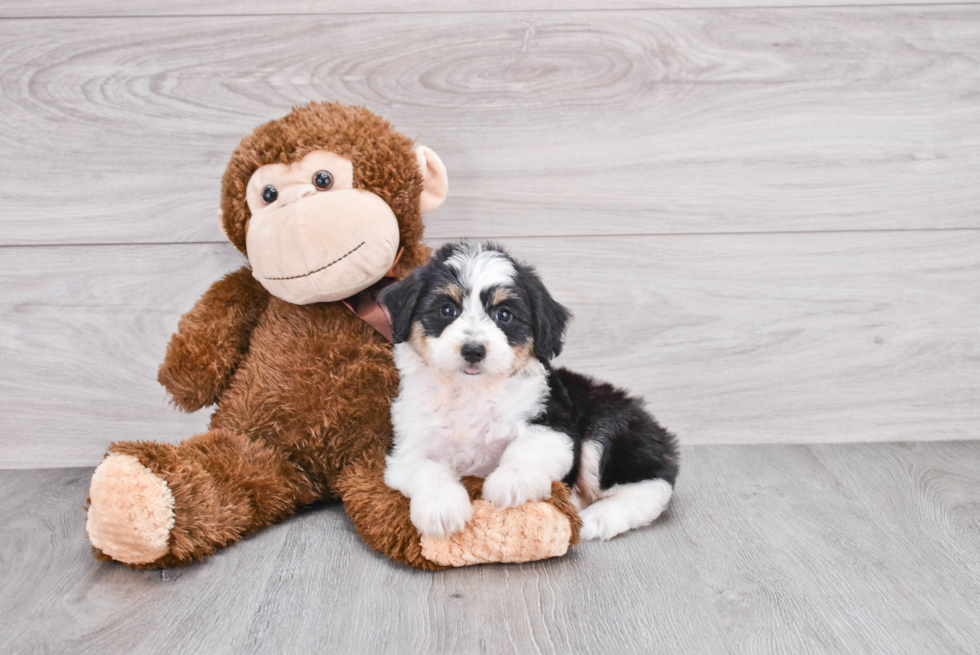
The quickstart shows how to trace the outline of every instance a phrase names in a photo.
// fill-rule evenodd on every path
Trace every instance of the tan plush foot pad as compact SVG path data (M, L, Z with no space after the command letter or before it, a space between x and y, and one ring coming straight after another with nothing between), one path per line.
M421 537L422 557L441 565L454 567L493 562L510 563L524 562L562 556L566 553L572 539L572 527L569 518L549 502L532 502L516 508L503 510L497 509L487 501L481 499L474 502L472 520L465 530L448 537L433 537L425 536Z
M168 553L170 532L174 524L174 498L167 484L131 455L111 454L95 469L89 493L90 504L86 526L91 543L105 554L118 561L130 564L141 564L155 561Z

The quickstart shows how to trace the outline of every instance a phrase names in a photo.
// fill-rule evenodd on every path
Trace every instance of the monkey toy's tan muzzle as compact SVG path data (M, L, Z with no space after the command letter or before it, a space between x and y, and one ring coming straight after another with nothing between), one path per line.
M272 205L254 214L248 224L246 242L247 255L255 278L274 296L294 304L335 301L347 298L379 281L394 264L399 245L399 228L396 217L387 203L374 193L358 189L344 190L298 195L297 199L282 204Z

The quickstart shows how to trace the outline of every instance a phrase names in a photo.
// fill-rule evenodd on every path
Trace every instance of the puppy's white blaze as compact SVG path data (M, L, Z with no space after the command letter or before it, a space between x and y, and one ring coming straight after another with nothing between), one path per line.
M506 337L487 316L482 306L472 307L467 297L462 314L446 328L438 338L428 340L428 355L431 364L445 373L456 375L461 384L475 384L489 377L498 377L510 375L515 359L515 354ZM464 376L462 369L466 363L460 354L465 343L476 343L486 347L486 357L480 364L482 376Z
M582 445L578 475L574 488L583 506L587 506L595 501L600 493L600 468L603 449L601 444L592 440L585 440Z
M506 256L499 252L485 250L482 244L466 244L457 249L455 253L446 260L446 265L455 269L462 283L479 297L479 291L494 286L508 285L513 282L516 272L512 263Z
M580 516L583 522L581 537L582 541L595 540L606 540L631 529L644 526L653 522L666 508L672 495L673 487L664 479L655 479L611 487L603 492L598 500L580 512Z

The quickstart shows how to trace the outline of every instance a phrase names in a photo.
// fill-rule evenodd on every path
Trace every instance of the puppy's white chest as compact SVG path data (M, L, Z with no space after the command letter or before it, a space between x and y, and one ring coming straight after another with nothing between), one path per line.
M488 396L476 395L457 389L446 394L436 403L428 408L432 415L439 417L440 437L433 439L429 457L446 461L460 475L474 475L484 477L496 468L506 446L520 435L522 426L526 424L525 412L515 405L515 398L505 390Z
M392 409L397 449L421 449L425 458L446 463L458 474L485 477L497 467L504 451L510 443L522 435L529 421L540 412L547 391L547 380L542 369L540 375L507 378L492 384L466 380L462 384L457 380L437 378L426 371L403 371L402 390Z

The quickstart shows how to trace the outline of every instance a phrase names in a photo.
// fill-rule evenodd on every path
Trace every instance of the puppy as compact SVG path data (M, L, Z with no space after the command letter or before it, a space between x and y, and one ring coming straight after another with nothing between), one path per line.
M399 395L392 405L395 446L387 460L386 483L411 499L411 520L423 534L447 536L463 529L472 516L471 502L459 478L466 475L484 477L483 498L504 509L549 497L553 479L568 483L584 524L582 540L605 539L654 521L668 504L679 467L675 437L659 426L639 401L618 388L548 364L560 353L569 312L552 298L533 269L516 261L493 244L454 243L441 247L430 262L387 290L383 300L392 317L395 361L401 375Z

